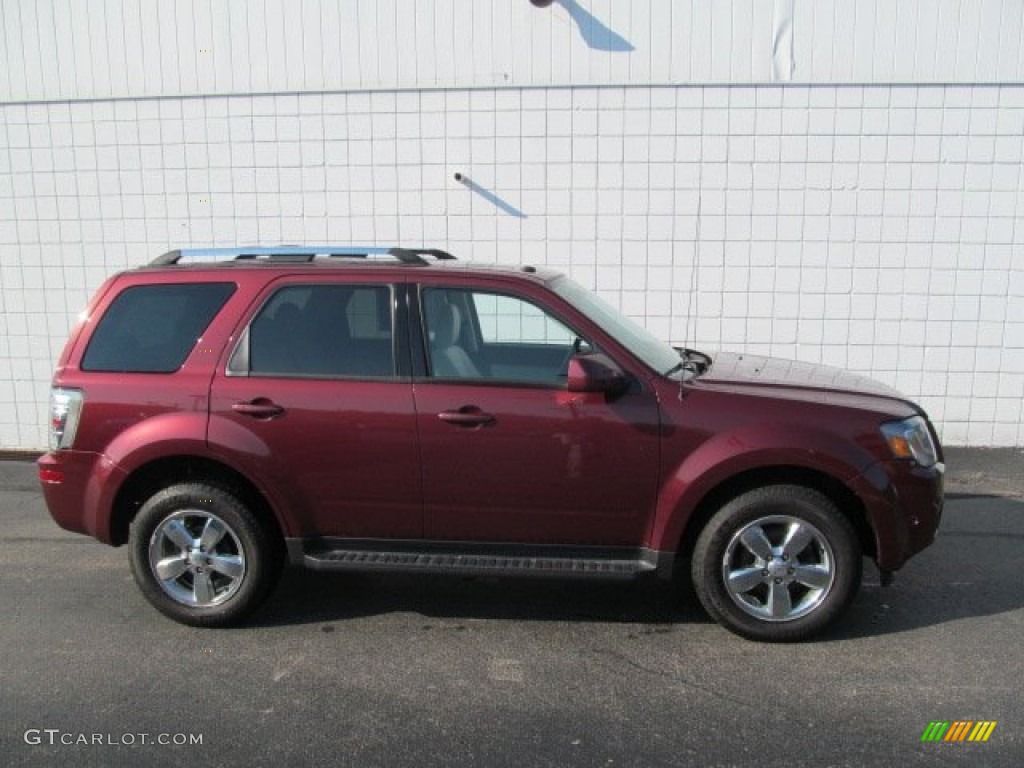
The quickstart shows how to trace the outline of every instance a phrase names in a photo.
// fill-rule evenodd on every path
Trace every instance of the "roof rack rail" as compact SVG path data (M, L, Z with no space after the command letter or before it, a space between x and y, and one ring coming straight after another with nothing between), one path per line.
M218 260L252 260L263 259L285 262L311 262L319 256L342 258L367 258L371 256L388 255L405 264L428 264L424 256L430 256L438 260L455 260L454 255L439 249L431 249L373 246L360 247L356 246L296 246L290 245L274 247L196 248L171 250L157 257L150 262L150 266L166 266L178 264L184 257L213 257Z
M395 247L388 249L388 253L404 263L417 264L424 264L428 263L422 256L431 256L437 260L455 260L455 256L443 250L437 249L413 249Z

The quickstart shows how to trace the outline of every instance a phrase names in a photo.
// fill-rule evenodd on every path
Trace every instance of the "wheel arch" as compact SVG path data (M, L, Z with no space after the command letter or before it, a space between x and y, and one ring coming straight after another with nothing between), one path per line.
M720 481L705 493L694 506L686 521L676 548L677 555L686 558L691 557L698 537L711 518L722 506L740 495L756 488L771 485L794 485L809 488L823 494L833 502L854 527L863 554L874 557L876 552L876 538L869 521L865 505L852 489L838 478L820 470L796 465L775 465L753 468L738 472Z
M228 465L215 459L192 455L178 455L152 460L134 469L121 485L113 501L110 524L111 543L117 546L127 543L131 524L144 502L163 487L179 482L200 482L215 486L236 496L256 517L259 522L266 527L271 539L279 550L275 556L284 556L284 532L275 511L265 496L256 485L241 473Z

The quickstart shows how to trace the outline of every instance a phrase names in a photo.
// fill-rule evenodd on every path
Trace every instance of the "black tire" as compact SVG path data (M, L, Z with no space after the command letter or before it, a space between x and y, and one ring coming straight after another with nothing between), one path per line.
M162 613L184 624L207 627L224 626L235 623L262 603L276 582L280 568L275 546L266 529L238 498L226 490L207 484L183 483L170 486L153 495L142 507L132 524L130 542L132 573L144 596Z
M825 629L844 612L860 587L862 568L862 555L859 540L850 522L829 498L810 488L792 485L774 485L755 489L730 500L712 517L697 539L690 571L699 600L711 617L736 634L758 641L785 642L805 640ZM794 537L783 548L788 535Z

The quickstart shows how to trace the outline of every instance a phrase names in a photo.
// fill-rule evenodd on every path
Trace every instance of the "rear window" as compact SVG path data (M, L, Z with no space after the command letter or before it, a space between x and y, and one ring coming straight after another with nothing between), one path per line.
M137 286L127 288L115 298L100 321L85 352L81 367L84 371L155 373L170 373L180 368L198 339L235 289L234 283L192 283Z

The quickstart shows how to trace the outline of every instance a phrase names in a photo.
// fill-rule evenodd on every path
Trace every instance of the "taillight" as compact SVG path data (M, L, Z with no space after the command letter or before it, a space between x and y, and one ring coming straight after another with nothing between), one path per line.
M83 396L80 390L55 387L51 391L50 416L50 435L49 444L51 450L58 450L71 447L74 441L80 418L83 400Z

